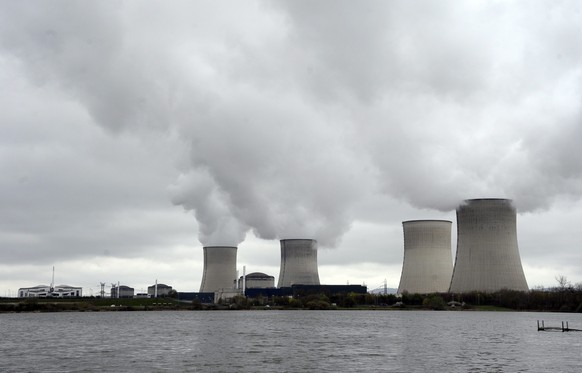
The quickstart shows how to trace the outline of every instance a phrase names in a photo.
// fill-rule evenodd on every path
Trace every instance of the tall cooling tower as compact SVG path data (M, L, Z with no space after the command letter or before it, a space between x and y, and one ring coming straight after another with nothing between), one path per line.
M237 276L236 269L237 247L219 246L208 246L203 248L204 252L204 266L203 275L200 292L215 292L221 289L233 289L233 282Z
M404 292L424 294L438 292L447 292L449 288L453 269L451 245L451 221L439 220L416 220L403 222L404 240L404 260L398 292L400 295Z
M518 247L516 228L516 211L511 200L503 199L474 199L468 200L457 209L458 238L455 264L449 292L458 293L476 291L493 292L503 289L523 291L528 291L528 287L521 263Z
M281 249L281 257L280 272L278 282L278 287L289 287L294 284L311 285L320 285L317 263L317 241L309 239L285 239L280 241Z

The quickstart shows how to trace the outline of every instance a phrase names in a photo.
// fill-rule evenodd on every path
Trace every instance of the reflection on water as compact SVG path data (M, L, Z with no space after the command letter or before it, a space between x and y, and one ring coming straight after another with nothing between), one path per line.
M0 314L0 372L40 371L67 372L129 371L256 372L347 372L411 372L444 371L448 372L553 371L578 372L581 364L577 356L582 349L582 333L559 333L537 332L536 320L545 320L547 325L559 325L562 320L569 321L571 327L582 327L582 314L480 312L366 311L214 311L210 312L129 312Z

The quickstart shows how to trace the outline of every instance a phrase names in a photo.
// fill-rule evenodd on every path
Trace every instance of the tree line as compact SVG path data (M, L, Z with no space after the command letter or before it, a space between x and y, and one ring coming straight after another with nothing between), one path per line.
M232 300L237 307L246 309L256 307L276 307L288 309L307 309L384 308L425 309L439 310L450 309L486 309L486 307L495 307L520 311L582 312L582 284L573 285L567 283L551 288L543 288L539 287L526 292L511 290L502 290L495 292L473 292L458 294L447 293L419 294L404 293L400 295L392 294L369 294L344 293L328 295L315 293L311 294L304 294L293 297L265 297L249 298L239 297Z

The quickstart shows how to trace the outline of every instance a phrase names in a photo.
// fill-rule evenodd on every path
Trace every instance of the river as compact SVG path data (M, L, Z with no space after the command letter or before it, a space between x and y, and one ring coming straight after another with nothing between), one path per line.
M513 312L431 311L165 311L161 312L113 312L0 314L0 372L320 372L581 372L582 332L537 332L536 320L545 320L546 325L560 326L561 321L569 321L570 327L582 329L582 314Z

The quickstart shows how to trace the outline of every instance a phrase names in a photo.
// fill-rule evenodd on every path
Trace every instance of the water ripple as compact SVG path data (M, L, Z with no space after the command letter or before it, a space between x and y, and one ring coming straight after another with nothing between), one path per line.
M180 312L157 312L50 313L30 314L0 314L0 372L167 372L171 371L194 372L339 372L417 372L436 371L461 372L552 371L558 365L562 371L579 371L576 354L582 349L581 333L538 333L535 327L537 318L558 325L566 316L571 325L582 325L582 314L464 312L271 311Z

